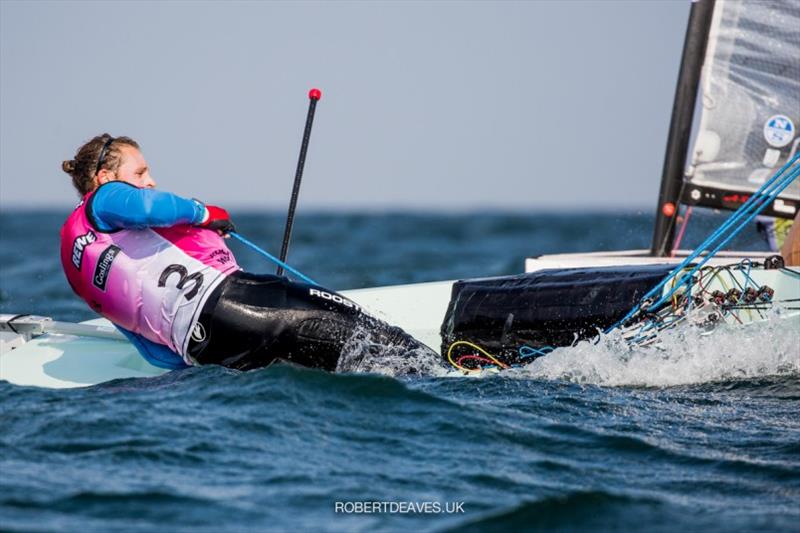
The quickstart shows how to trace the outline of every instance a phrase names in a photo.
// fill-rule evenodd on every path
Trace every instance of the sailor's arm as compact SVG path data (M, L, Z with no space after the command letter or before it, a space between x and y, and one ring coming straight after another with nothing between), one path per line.
M85 211L99 231L112 231L120 229L131 229L151 227L167 227L179 224L193 224L201 222L205 214L205 206L197 201L183 198L168 192L138 188L125 182L115 181L101 186L90 198Z
M139 188L124 182L115 181L101 186L90 198L86 211L93 224L101 231L112 231L120 229L138 229L150 227L167 227L179 224L193 224L223 232L234 231L228 213L223 209L213 206L207 206L197 200L189 199L170 193L153 189Z

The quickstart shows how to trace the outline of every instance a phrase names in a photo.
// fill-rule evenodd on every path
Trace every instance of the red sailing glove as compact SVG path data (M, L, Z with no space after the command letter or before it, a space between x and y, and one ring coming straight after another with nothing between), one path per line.
M205 217L199 226L217 231L222 235L235 231L234 225L230 219L230 216L226 210L220 207L209 205L205 206L206 212Z

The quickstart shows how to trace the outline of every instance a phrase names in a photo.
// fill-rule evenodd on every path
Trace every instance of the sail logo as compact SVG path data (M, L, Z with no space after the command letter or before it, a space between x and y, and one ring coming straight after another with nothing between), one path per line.
M79 271L81 268L81 263L85 247L97 240L97 238L94 232L90 230L88 233L79 236L73 241L72 258L72 263Z
M121 250L120 248L114 245L111 245L101 253L96 266L93 278L93 284L99 289L105 292L106 285L111 266L116 257Z
M765 122L763 134L766 140L769 145L776 148L781 148L787 146L794 139L796 130L794 125L790 118L784 115L773 115Z

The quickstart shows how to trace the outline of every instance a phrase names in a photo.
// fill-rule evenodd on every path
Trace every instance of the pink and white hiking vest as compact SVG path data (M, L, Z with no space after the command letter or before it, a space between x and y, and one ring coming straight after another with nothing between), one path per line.
M96 230L89 221L85 208L92 193L88 193L68 218L61 230L61 258L64 271L73 290L97 312L119 326L168 347L182 356L188 364L192 364L186 354L191 332L208 297L227 275L239 269L235 258L216 231L183 224L167 228L125 229L107 233Z

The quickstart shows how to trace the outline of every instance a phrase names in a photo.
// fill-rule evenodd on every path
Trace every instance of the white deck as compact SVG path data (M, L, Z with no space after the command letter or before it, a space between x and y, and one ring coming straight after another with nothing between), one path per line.
M676 266L692 253L692 250L677 250L674 257L656 257L649 255L649 250L627 250L621 251L544 255L525 259L525 272L531 272L551 268L568 268L658 264L675 264ZM756 261L762 261L768 257L775 255L775 253L761 252L720 251L708 261L708 265L716 266L737 263L747 258Z

